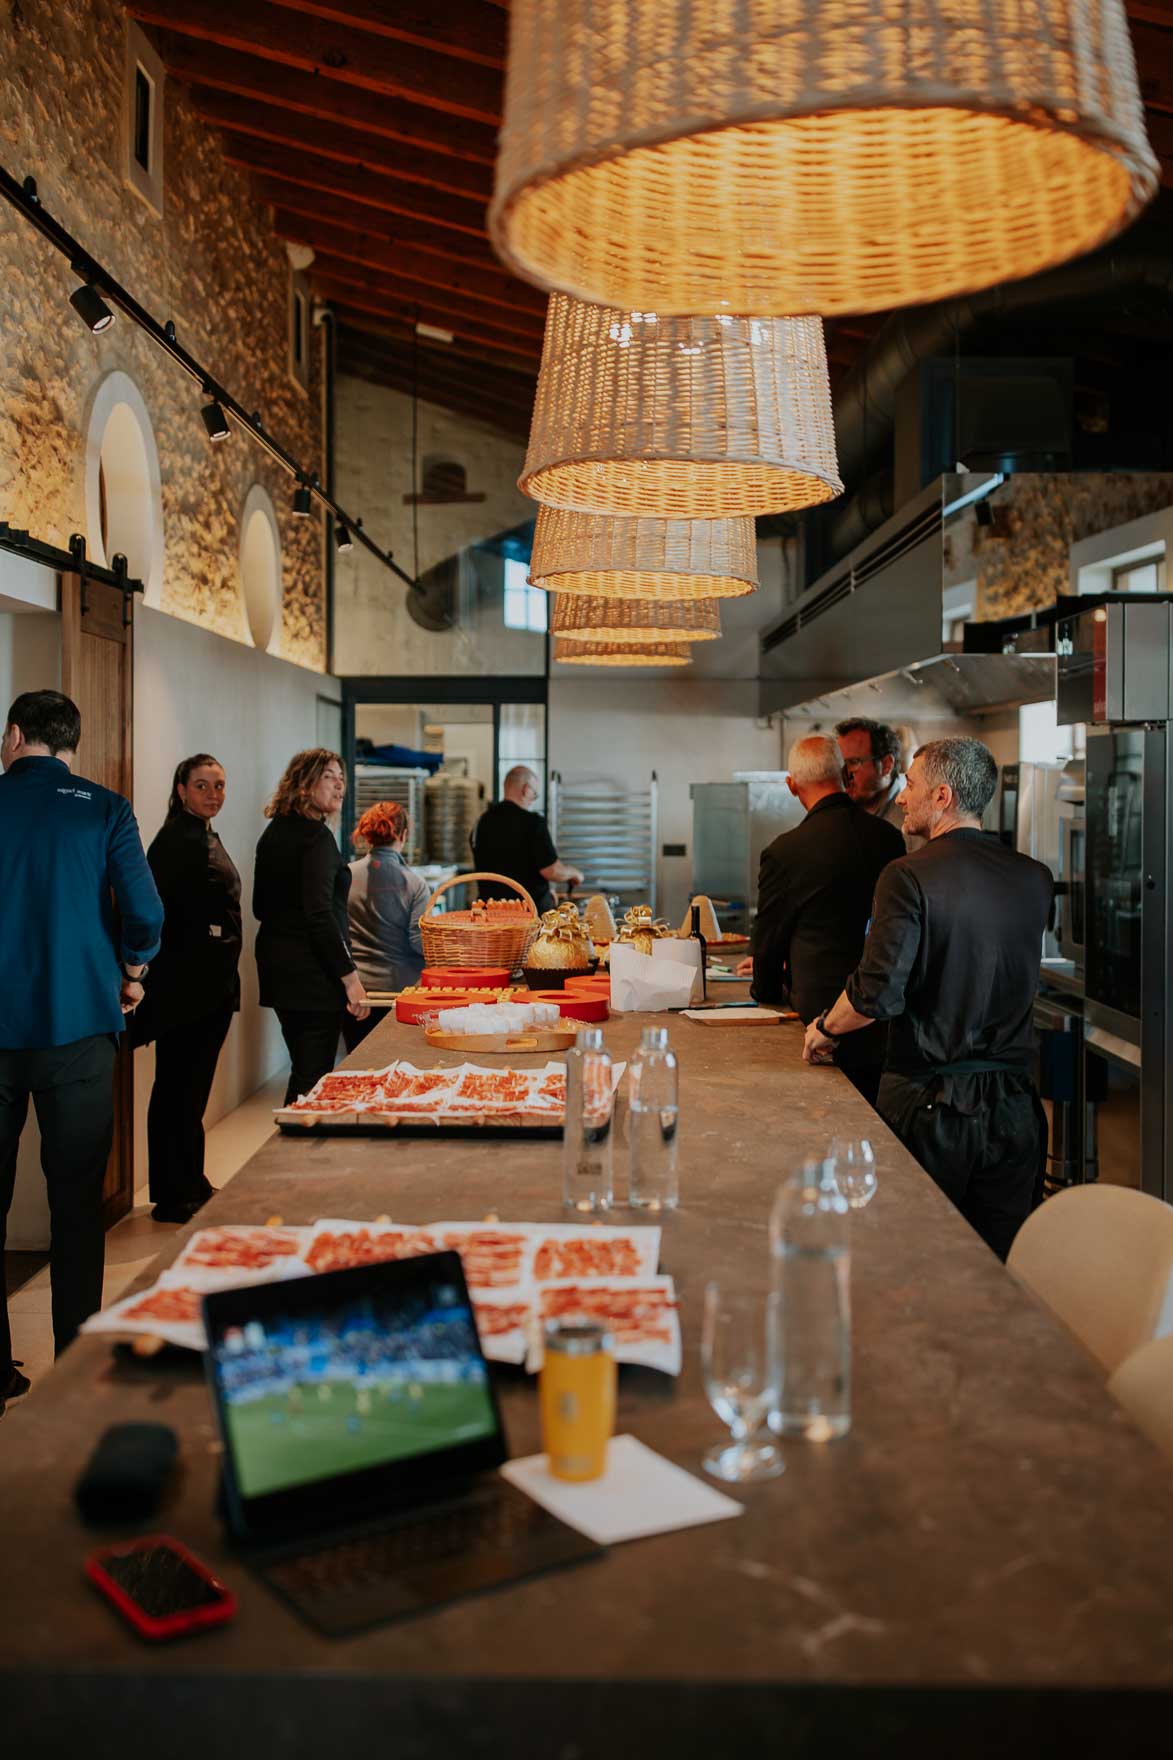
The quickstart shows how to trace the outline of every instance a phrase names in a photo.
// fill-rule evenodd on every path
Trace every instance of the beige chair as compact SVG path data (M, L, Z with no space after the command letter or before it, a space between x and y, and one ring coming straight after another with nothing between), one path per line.
M1092 1185L1062 1191L1033 1212L1018 1233L1008 1259L1009 1268L1059 1317L1109 1374L1152 1339L1173 1269L1173 1209L1154 1197L1125 1187Z
M1173 1461L1173 1337L1166 1336L1147 1343L1127 1358L1110 1378L1108 1388L1140 1429Z

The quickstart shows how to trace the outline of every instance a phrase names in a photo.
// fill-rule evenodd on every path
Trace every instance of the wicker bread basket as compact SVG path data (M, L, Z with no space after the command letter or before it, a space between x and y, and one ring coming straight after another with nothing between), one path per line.
M442 966L460 968L506 967L511 971L522 964L538 930L539 922L533 899L524 887L509 877L490 872L474 872L455 876L443 882L430 896L420 921L425 963L429 967ZM491 881L514 888L528 908L529 916L502 923L474 921L470 910L432 914L435 903L448 888L478 881Z

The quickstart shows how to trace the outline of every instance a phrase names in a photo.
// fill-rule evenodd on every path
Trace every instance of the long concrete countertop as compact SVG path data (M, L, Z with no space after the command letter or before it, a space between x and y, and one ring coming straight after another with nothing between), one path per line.
M1108 1398L1100 1371L979 1241L837 1070L804 1067L799 1027L712 1026L673 1017L681 1080L681 1210L665 1220L661 1268L676 1277L686 1347L680 1379L622 1369L617 1425L698 1475L702 1450L723 1434L700 1383L699 1335L705 1279L766 1274L768 1208L786 1168L839 1133L870 1136L878 1154L879 1196L853 1220L854 1426L848 1438L826 1446L786 1443L784 1477L743 1491L744 1517L616 1547L602 1561L526 1582L339 1642L318 1637L247 1573L212 1514L218 1453L208 1399L195 1358L126 1363L104 1338L83 1338L0 1429L0 1720L14 1753L118 1754L157 1739L169 1755L245 1752L254 1741L275 1755L341 1752L372 1736L398 1753L584 1757L627 1752L723 1755L767 1734L771 1752L879 1753L900 1739L947 1739L950 1753L1031 1752L1062 1736L1081 1751L1110 1734L1113 1753L1148 1751L1173 1675L1173 1473ZM557 1143L274 1136L200 1215L197 1223L339 1218L563 1220ZM240 1595L234 1624L171 1646L140 1643L81 1578L82 1559L110 1533L83 1527L71 1489L102 1429L132 1419L168 1422L182 1436L183 1472L165 1511L148 1526L188 1542ZM539 1447L534 1382L505 1370L502 1405L513 1454ZM385 1022L351 1062L374 1068L399 1055L440 1062L416 1030ZM642 1018L615 1016L604 1031L616 1058L633 1054ZM626 1153L617 1149L618 1188L625 1189Z

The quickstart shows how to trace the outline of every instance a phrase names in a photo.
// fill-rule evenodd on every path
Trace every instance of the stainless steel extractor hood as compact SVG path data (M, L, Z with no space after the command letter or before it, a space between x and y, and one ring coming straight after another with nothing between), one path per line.
M975 510L1004 479L995 474L940 477L802 594L785 617L762 636L760 648L760 712L842 719L858 713L893 720L955 719L1054 697L1055 661L1049 654L1002 655L942 652L942 632L957 585L946 580L944 535L981 516Z
M787 716L835 722L861 715L890 722L961 719L1055 698L1056 662L1053 655L945 654L788 705Z

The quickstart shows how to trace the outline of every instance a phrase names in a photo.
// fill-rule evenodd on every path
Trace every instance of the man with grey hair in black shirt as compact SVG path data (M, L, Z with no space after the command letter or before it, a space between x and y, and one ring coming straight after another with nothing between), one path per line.
M1032 1012L1054 883L1048 869L983 832L980 819L996 788L997 767L988 749L974 738L946 738L918 749L901 796L906 830L926 838L925 847L888 865L878 880L870 930L861 960L839 999L808 1028L803 1055L809 1063L830 1062L842 1037L889 1021L889 1044L877 1104L881 1115L990 1247L1003 1259L1032 1204L1046 1149L1046 1121L1029 1071L1035 1045Z

